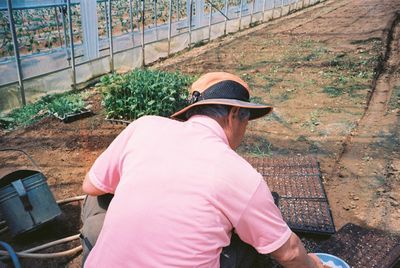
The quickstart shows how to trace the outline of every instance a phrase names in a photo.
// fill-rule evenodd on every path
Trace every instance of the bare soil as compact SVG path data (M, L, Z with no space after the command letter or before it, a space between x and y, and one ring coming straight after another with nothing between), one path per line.
M274 115L251 123L239 153L258 156L298 154L314 154L319 160L326 190L337 229L349 222L400 233L400 188L395 186L400 183L400 129L399 125L400 105L400 52L400 2L396 0L337 0L327 1L282 19L274 20L214 41L202 47L197 47L156 64L152 68L174 71L178 69L185 73L197 75L210 71L226 71L236 73L249 82L258 101L270 102L274 107ZM111 124L104 120L98 92L92 87L90 100L94 106L95 116L67 124L62 123L53 118L47 118L32 126L1 134L0 139L0 148L9 147L22 149L28 152L42 169L56 198L62 199L83 194L80 187L86 172L96 158L125 126ZM50 238L58 238L77 233L80 226L79 217L79 202L63 207L63 217L35 238L28 238L24 241L10 241L19 249L24 249ZM23 156L16 153L0 152L0 176L16 169L29 167L29 161ZM29 267L80 267L80 255L53 261L39 261L25 260L24 264Z

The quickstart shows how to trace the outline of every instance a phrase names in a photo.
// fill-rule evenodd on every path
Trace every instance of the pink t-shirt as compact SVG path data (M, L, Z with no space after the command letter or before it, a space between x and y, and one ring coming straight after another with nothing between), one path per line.
M153 116L145 116L130 124L112 143L95 162L89 173L90 180L98 189L115 194L106 215L104 225L96 244L85 263L86 267L218 267L221 249L229 244L232 230L236 232L243 241L254 246L261 253L270 253L286 243L292 232L282 219L279 209L275 206L270 192L259 173L249 164L229 147L227 138L223 130L215 120L205 116L195 116L184 123L165 118Z

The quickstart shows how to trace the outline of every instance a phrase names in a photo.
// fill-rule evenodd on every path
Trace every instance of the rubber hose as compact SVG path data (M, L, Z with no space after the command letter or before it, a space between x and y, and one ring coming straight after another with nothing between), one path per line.
M67 242L72 241L79 238L79 234L78 234L76 235L75 235L64 238L54 241L41 245L40 245L36 247L21 251L22 252L16 252L17 256L22 256L19 254L23 254L30 253L57 245L63 243ZM0 260L4 260L8 254L4 251L0 251L0 255L3 255L3 257L0 257ZM76 248L72 250L79 250ZM53 253L48 253L51 254L55 254ZM75 251L72 252L75 253ZM30 257L33 258L35 257Z
M4 228L0 229L0 234L1 234L8 230L8 228L6 225Z
M72 236L71 236L54 241L41 245L38 246L33 248L21 251L20 253L29 253L44 249L52 246L67 242L72 241L79 238L79 234L77 234Z
M11 246L5 242L1 241L0 240L0 245L8 251L5 252L7 252L11 259L13 263L15 268L21 268L21 266L18 258L15 252Z
M58 200L56 201L58 205L59 204L70 203L70 202L83 200L86 196L87 195L80 195L82 196L77 196L69 198L64 199L62 200Z
M32 258L43 259L60 257L64 257L76 254L82 250L82 246L81 245L72 249L60 252L52 253L27 253L19 252L15 253L18 257L27 258ZM8 256L9 255L7 251L1 251L0 249L0 255Z

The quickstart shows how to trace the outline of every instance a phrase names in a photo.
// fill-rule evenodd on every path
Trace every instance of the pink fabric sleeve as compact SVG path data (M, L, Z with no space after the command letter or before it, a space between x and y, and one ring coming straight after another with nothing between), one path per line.
M120 181L123 156L124 155L126 146L132 134L134 127L134 123L132 123L120 133L109 146L96 160L89 172L89 177L92 184L97 188L105 192L110 193L114 193L119 182Z
M261 181L255 192L242 215L236 227L236 232L243 241L255 247L258 252L262 254L268 254L280 248L289 238L292 232L283 219L279 210L274 203L272 195L264 181Z

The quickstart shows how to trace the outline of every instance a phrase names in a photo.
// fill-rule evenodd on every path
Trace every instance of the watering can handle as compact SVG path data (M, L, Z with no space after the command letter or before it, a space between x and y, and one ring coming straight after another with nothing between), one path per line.
M20 178L19 180L18 180L11 182L12 185L16 191L23 205L25 210L28 211L32 210L33 208L29 200L29 196L28 198L27 192Z
M15 151L23 153L31 162L34 167L39 171L42 173L43 173L42 171L36 163L29 154L24 151L25 150L20 149L8 148L3 148L5 149L0 149L0 151Z

